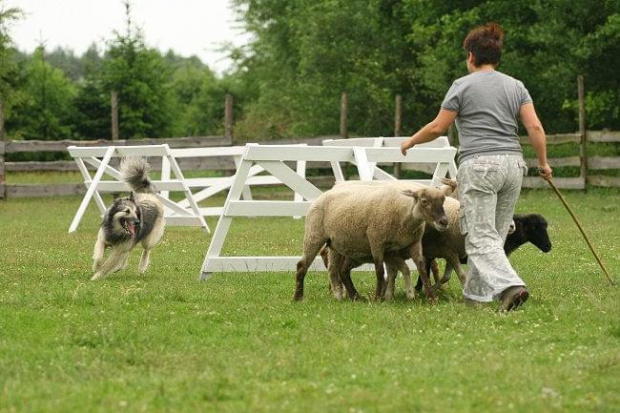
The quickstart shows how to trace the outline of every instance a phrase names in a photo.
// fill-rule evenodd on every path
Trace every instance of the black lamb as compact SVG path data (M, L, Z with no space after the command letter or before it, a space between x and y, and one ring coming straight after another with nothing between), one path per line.
M546 253L550 251L552 247L547 230L548 224L545 218L539 214L515 214L513 217L515 228L514 232L508 234L504 246L505 253L508 256L522 245L529 241L542 251ZM435 261L426 262L426 264L429 275L432 267L432 272L438 272L437 264L433 265ZM467 264L467 255L459 258L461 264ZM422 285L419 276L416 286L416 290L420 290Z

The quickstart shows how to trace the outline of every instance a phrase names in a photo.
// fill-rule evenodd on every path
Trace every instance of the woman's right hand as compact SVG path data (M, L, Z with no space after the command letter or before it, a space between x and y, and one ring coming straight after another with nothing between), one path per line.
M538 168L538 172L542 179L549 180L552 178L552 169L547 162L543 165L539 165Z

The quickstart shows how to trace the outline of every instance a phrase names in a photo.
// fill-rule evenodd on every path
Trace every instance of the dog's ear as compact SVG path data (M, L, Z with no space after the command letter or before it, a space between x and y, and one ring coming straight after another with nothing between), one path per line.
M134 201L135 201L134 193L132 190L130 193L129 200Z

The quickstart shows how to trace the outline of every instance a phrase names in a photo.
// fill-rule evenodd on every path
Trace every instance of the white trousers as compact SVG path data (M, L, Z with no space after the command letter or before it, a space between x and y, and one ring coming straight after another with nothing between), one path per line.
M458 194L461 205L459 212L459 222L462 234L466 234L465 241L465 249L468 256L469 269L463 291L464 297L481 302L489 302L500 297L502 292L512 286L524 286L524 283L510 264L503 248L519 194L526 165L521 155L479 155L465 161L459 166L457 178L458 184Z

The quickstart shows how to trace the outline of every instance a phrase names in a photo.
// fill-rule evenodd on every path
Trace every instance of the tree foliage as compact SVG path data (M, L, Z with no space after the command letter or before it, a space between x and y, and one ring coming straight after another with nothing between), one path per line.
M225 95L230 92L235 98L235 137L240 141L305 136L335 135L338 131L341 93L348 92L349 104L348 126L350 135L367 136L392 135L394 127L394 104L396 94L403 96L403 134L412 133L435 116L445 92L454 79L467 74L462 41L471 28L494 20L505 28L505 50L499 70L522 80L530 91L547 132L574 132L577 128L577 75L585 76L588 128L620 128L620 2L613 0L444 0L232 0L238 19L252 36L249 44L241 47L225 46L234 62L233 68L219 77L196 57L184 58L169 50L164 54L146 45L144 35L132 25L129 0L124 1L128 17L124 31L114 32L102 51L93 45L81 57L60 47L48 53L23 54L14 50L9 34L10 23L22 17L20 9L0 9L0 91L3 100L8 135L13 138L44 139L69 138L85 139L110 138L110 92L118 91L121 138L213 135L222 133Z
M506 30L505 51L500 70L524 81L531 93L547 129L551 132L576 130L576 77L582 73L586 78L588 91L587 108L590 115L590 127L620 127L617 63L620 58L620 2L604 0L505 1L453 0L434 2L423 0L332 0L317 2L305 0L235 0L235 4L247 27L255 39L245 59L243 76L252 76L259 84L259 94L249 106L242 124L261 125L254 133L269 135L323 134L336 132L338 123L338 103L341 90L349 92L349 125L352 133L362 135L390 134L393 128L393 101L395 93L403 95L405 104L405 132L409 133L434 117L442 98L453 79L466 74L465 57L461 44L468 31L475 26L491 21L498 21Z
M72 135L72 128L73 102L76 92L74 85L61 70L53 67L45 59L45 51L43 47L39 47L32 58L23 63L21 72L20 87L14 95L13 104L7 120L7 129L17 130L16 138L52 140L64 139Z

